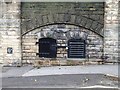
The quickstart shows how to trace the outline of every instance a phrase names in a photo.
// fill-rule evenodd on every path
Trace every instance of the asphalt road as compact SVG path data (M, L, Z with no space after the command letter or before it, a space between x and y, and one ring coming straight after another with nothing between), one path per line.
M77 75L79 74L74 75L70 74L72 75L57 75L45 76L25 77L11 77L5 78L7 77L2 78L2 87L5 88L1 90L27 90L28 87L28 90L39 90L41 89L34 89L36 88L45 88L43 89L40 90L47 90L49 89L44 89L47 88L51 88L51 90L56 90L52 88L66 88L64 89L61 90L81 90L82 89L76 89L75 88L87 87L88 86L99 85L108 86L117 87L118 85L118 81L111 80L111 79L104 75L100 74L81 74ZM116 89L103 89L104 90L118 90ZM82 90L94 90L96 89L83 89ZM101 89L97 89L97 90L101 90ZM62 89L57 89L58 90L60 90ZM23 89L18 89L21 88Z

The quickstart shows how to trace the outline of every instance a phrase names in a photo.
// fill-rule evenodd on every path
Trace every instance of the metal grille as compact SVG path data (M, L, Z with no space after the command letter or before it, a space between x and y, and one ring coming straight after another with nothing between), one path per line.
M86 44L85 46L85 41L80 39L72 39L68 41L68 58L85 58L85 48Z
M57 48L56 49L57 43L56 45L56 40L51 38L41 38L43 39L39 39L39 57L52 58L56 58Z

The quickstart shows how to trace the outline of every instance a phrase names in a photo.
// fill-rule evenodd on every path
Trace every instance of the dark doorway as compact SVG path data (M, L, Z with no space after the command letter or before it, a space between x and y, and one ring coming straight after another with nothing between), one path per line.
M86 50L86 45L85 40L79 39L70 39L68 42L68 58L85 58L86 54L85 56Z
M43 39L39 39L39 57L52 58L56 58L57 49L56 45L57 46L56 40L51 38L41 38Z

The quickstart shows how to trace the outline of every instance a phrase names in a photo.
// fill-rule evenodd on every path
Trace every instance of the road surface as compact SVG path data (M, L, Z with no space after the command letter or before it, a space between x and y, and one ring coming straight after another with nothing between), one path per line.
M76 88L87 87L97 85L107 86L112 87L116 87L114 88L118 87L118 81L114 80L112 80L105 75L101 74L76 74L72 75L74 74L70 74L68 75L56 75L42 76L38 76L22 77L4 77L2 80L2 87L4 88ZM28 89L31 90L33 89ZM23 90L25 89L21 89ZM74 90L76 89L72 89Z

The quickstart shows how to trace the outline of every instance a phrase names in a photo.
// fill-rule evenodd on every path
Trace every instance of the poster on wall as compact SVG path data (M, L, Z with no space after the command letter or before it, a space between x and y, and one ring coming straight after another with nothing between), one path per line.
M13 54L13 48L12 47L8 47L7 50L7 54Z

